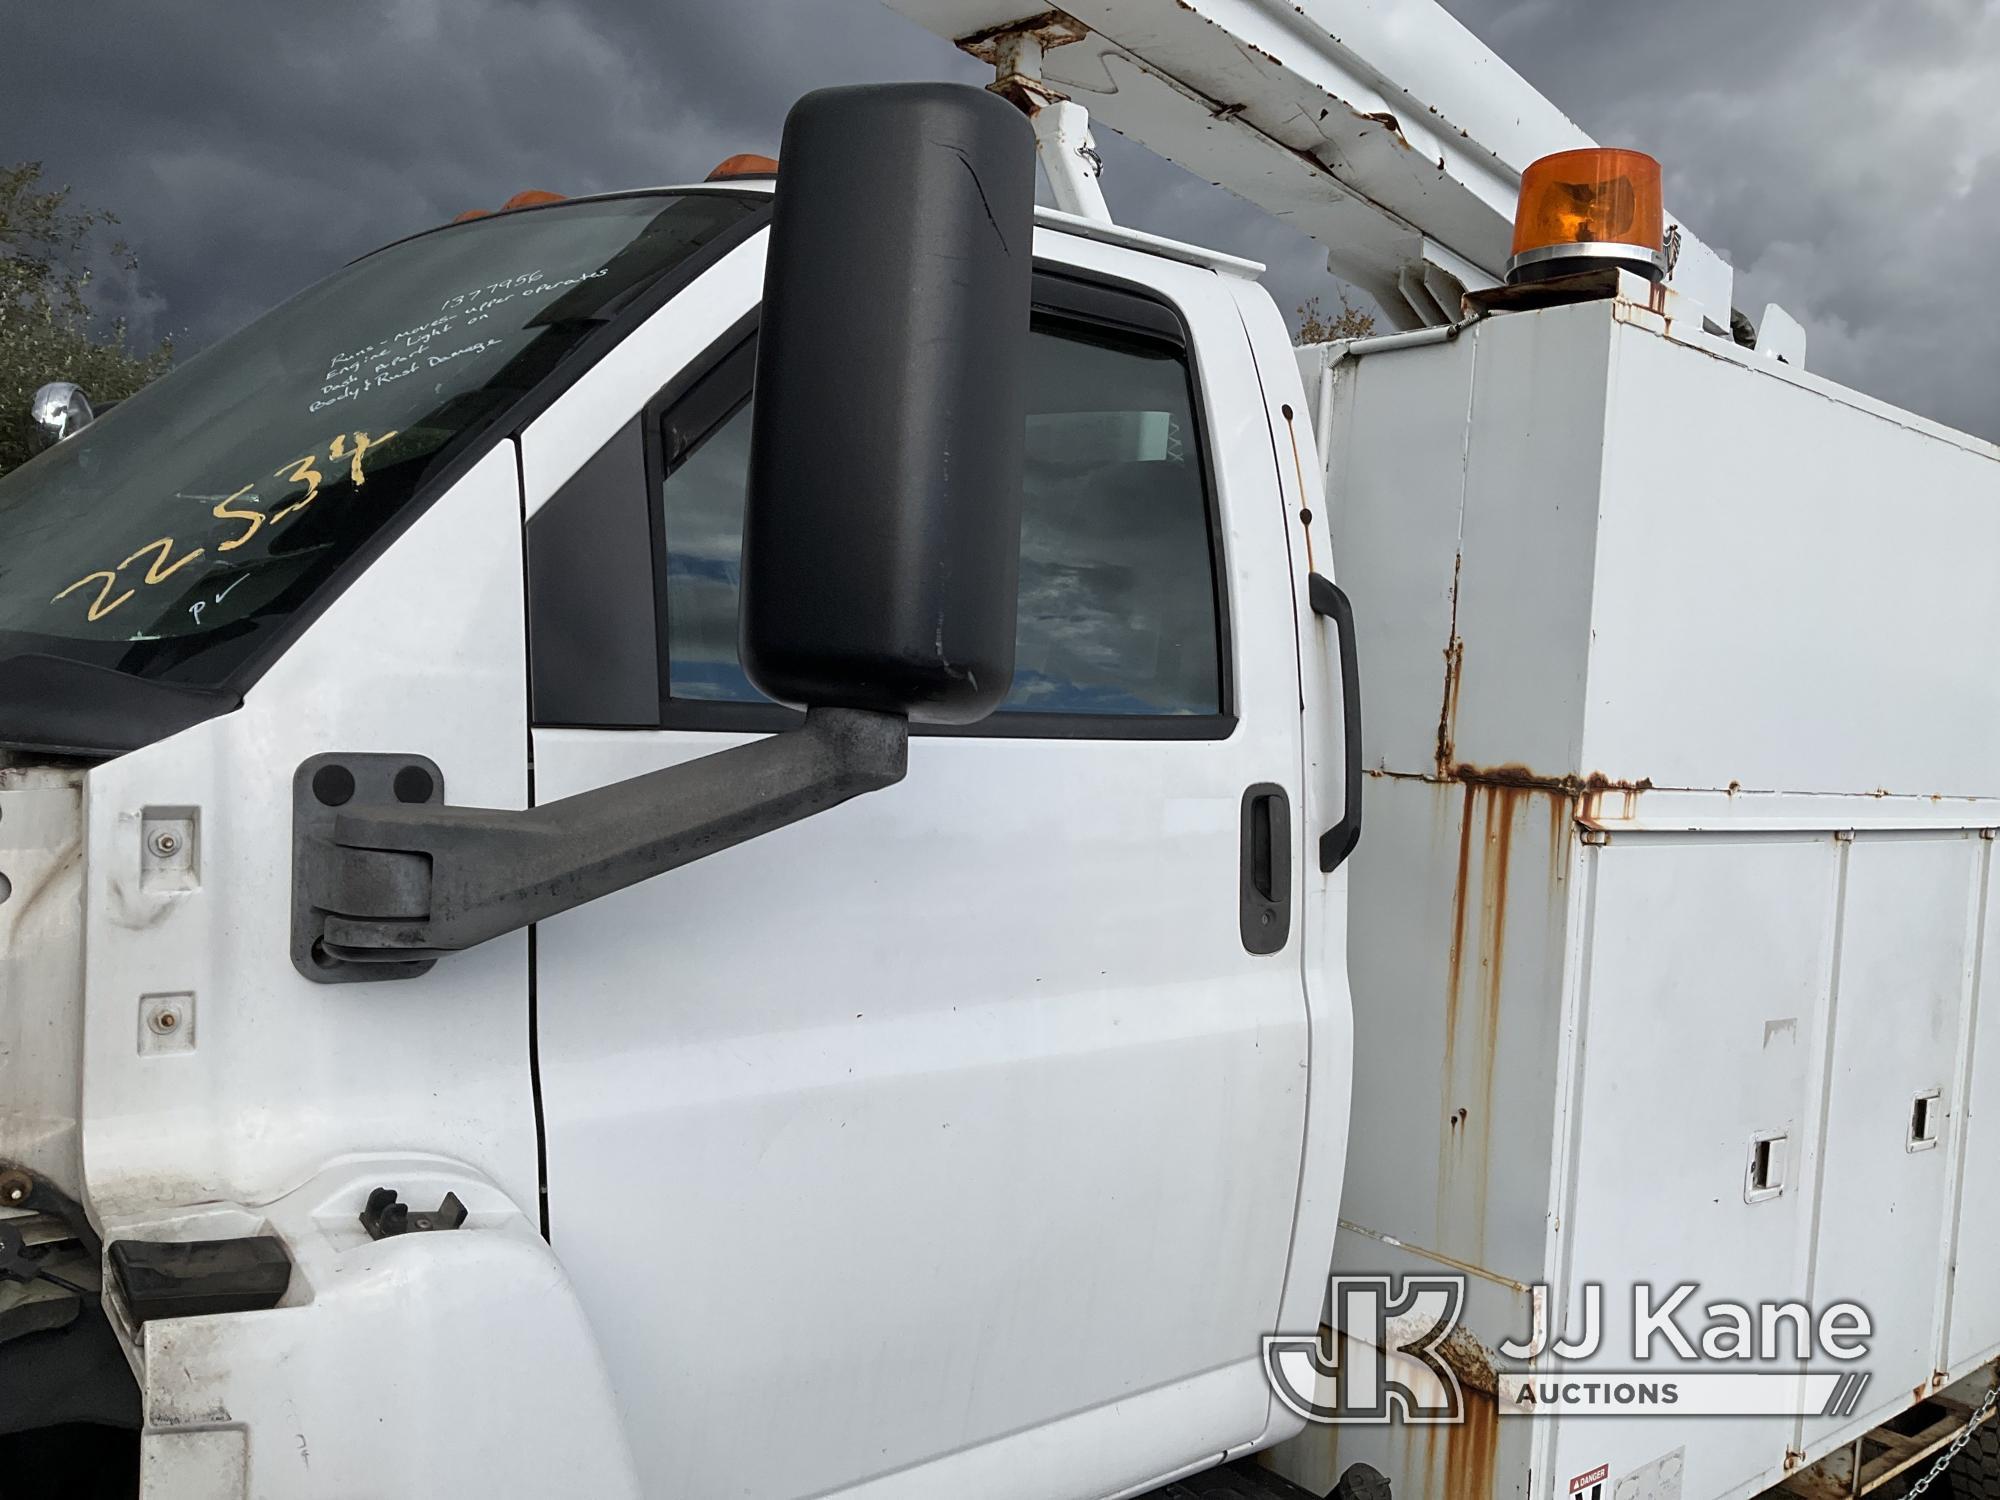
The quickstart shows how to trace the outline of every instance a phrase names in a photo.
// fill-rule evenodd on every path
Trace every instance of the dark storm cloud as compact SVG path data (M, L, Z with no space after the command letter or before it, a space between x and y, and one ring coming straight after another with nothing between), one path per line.
M1462 20L1600 140L1645 148L1663 160L1669 202L1738 269L1736 302L1754 315L1775 300L1806 324L1810 369L1982 436L2000 437L2000 342L1987 293L2000 229L2000 6L1985 0L1766 0L1643 6L1588 0L1450 0Z
M53 180L74 184L81 201L115 209L143 264L138 287L108 277L105 300L144 334L174 333L187 349L201 346L356 254L474 206L494 206L523 186L577 193L695 179L733 151L775 151L785 109L801 93L820 84L906 78L987 79L985 68L871 0L803 0L786 4L677 0L569 5L457 0L318 6L231 0L190 8L115 2L80 13L56 7L13 7L0 57L0 160L43 159ZM1221 248L1279 251L1282 292L1294 280L1328 284L1320 255L1305 241L1139 150L1112 141L1114 204L1138 223L1196 229Z
M85 201L116 209L145 269L138 285L107 281L107 300L146 333L172 332L196 348L364 249L531 186L579 192L690 179L735 150L774 150L785 107L801 92L824 83L928 76L984 81L983 68L871 0L612 0L575 4L456 0L316 6L243 0L175 8L116 1L91 8L12 6L0 55L0 161L39 157ZM1645 7L1586 0L1452 0L1455 13L1597 136L1650 149L1668 164L1670 201L1740 268L1739 303L1782 302L1808 324L1814 368L1984 434L1999 431L2000 349L1981 295L2000 218L1991 100L2000 98L2000 8L1973 0L1766 0ZM1108 199L1124 221L1265 260L1280 305L1337 292L1316 246L1223 193L1115 139L1106 139Z

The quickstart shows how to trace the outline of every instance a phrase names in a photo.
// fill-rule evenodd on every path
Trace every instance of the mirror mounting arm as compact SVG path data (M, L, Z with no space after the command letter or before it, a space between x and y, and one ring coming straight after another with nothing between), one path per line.
M318 982L382 980L423 974L440 957L530 925L904 779L909 722L898 714L814 706L802 727L524 811L445 806L437 768L408 755L323 755L307 760L296 773L292 957L302 973Z

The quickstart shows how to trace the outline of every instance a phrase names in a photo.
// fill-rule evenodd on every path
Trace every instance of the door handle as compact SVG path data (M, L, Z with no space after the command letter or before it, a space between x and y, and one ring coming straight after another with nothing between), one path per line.
M1240 931L1245 949L1253 954L1273 954L1284 947L1289 935L1292 874L1289 798L1283 788L1274 783L1259 783L1247 788L1241 802Z
M1340 867L1358 844L1362 828L1362 787L1363 773L1358 662L1352 606L1345 592L1323 575L1313 571L1309 578L1309 603L1315 614L1332 620L1337 631L1341 679L1345 768L1344 793L1341 818L1321 836L1319 847L1320 869L1329 873Z

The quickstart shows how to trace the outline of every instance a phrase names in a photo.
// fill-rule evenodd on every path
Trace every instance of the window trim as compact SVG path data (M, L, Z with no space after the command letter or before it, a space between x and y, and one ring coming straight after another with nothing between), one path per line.
M1080 275L1072 267L1036 263L1032 306L1037 318L1098 327L1114 334L1171 345L1186 367L1206 511L1218 670L1218 711L1204 714L1160 715L1002 711L969 725L912 725L913 734L941 737L1192 741L1229 739L1239 724L1226 543L1203 375L1195 344L1179 309L1152 291L1115 278ZM746 313L647 402L641 414L652 534L660 729L711 733L771 733L798 726L804 715L781 705L674 697L671 690L672 664L663 486L670 471L663 438L669 418L723 373L754 339L762 314L759 307ZM740 398L717 402L717 413L701 422L704 438L740 409Z
M657 683L658 721L661 728L688 727L673 722L676 704L700 700L677 700L672 695L672 652L664 484L673 467L665 451L665 430L669 417L693 400L705 396L706 388L729 372L733 363L753 350L760 319L758 308L740 318L645 406L640 420L645 441L647 500L651 531L654 608L657 636ZM719 409L704 422L696 445L716 433L750 398L747 387L744 396L716 403ZM774 704L721 705L763 711L773 729L791 728L803 722L803 714Z

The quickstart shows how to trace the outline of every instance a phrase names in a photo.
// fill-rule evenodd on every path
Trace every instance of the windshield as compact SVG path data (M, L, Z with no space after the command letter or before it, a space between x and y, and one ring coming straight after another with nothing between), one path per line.
M756 201L730 196L646 194L503 213L415 237L348 265L0 480L0 659L34 653L197 688L219 686L504 412L574 355L584 340L707 242L758 210Z

